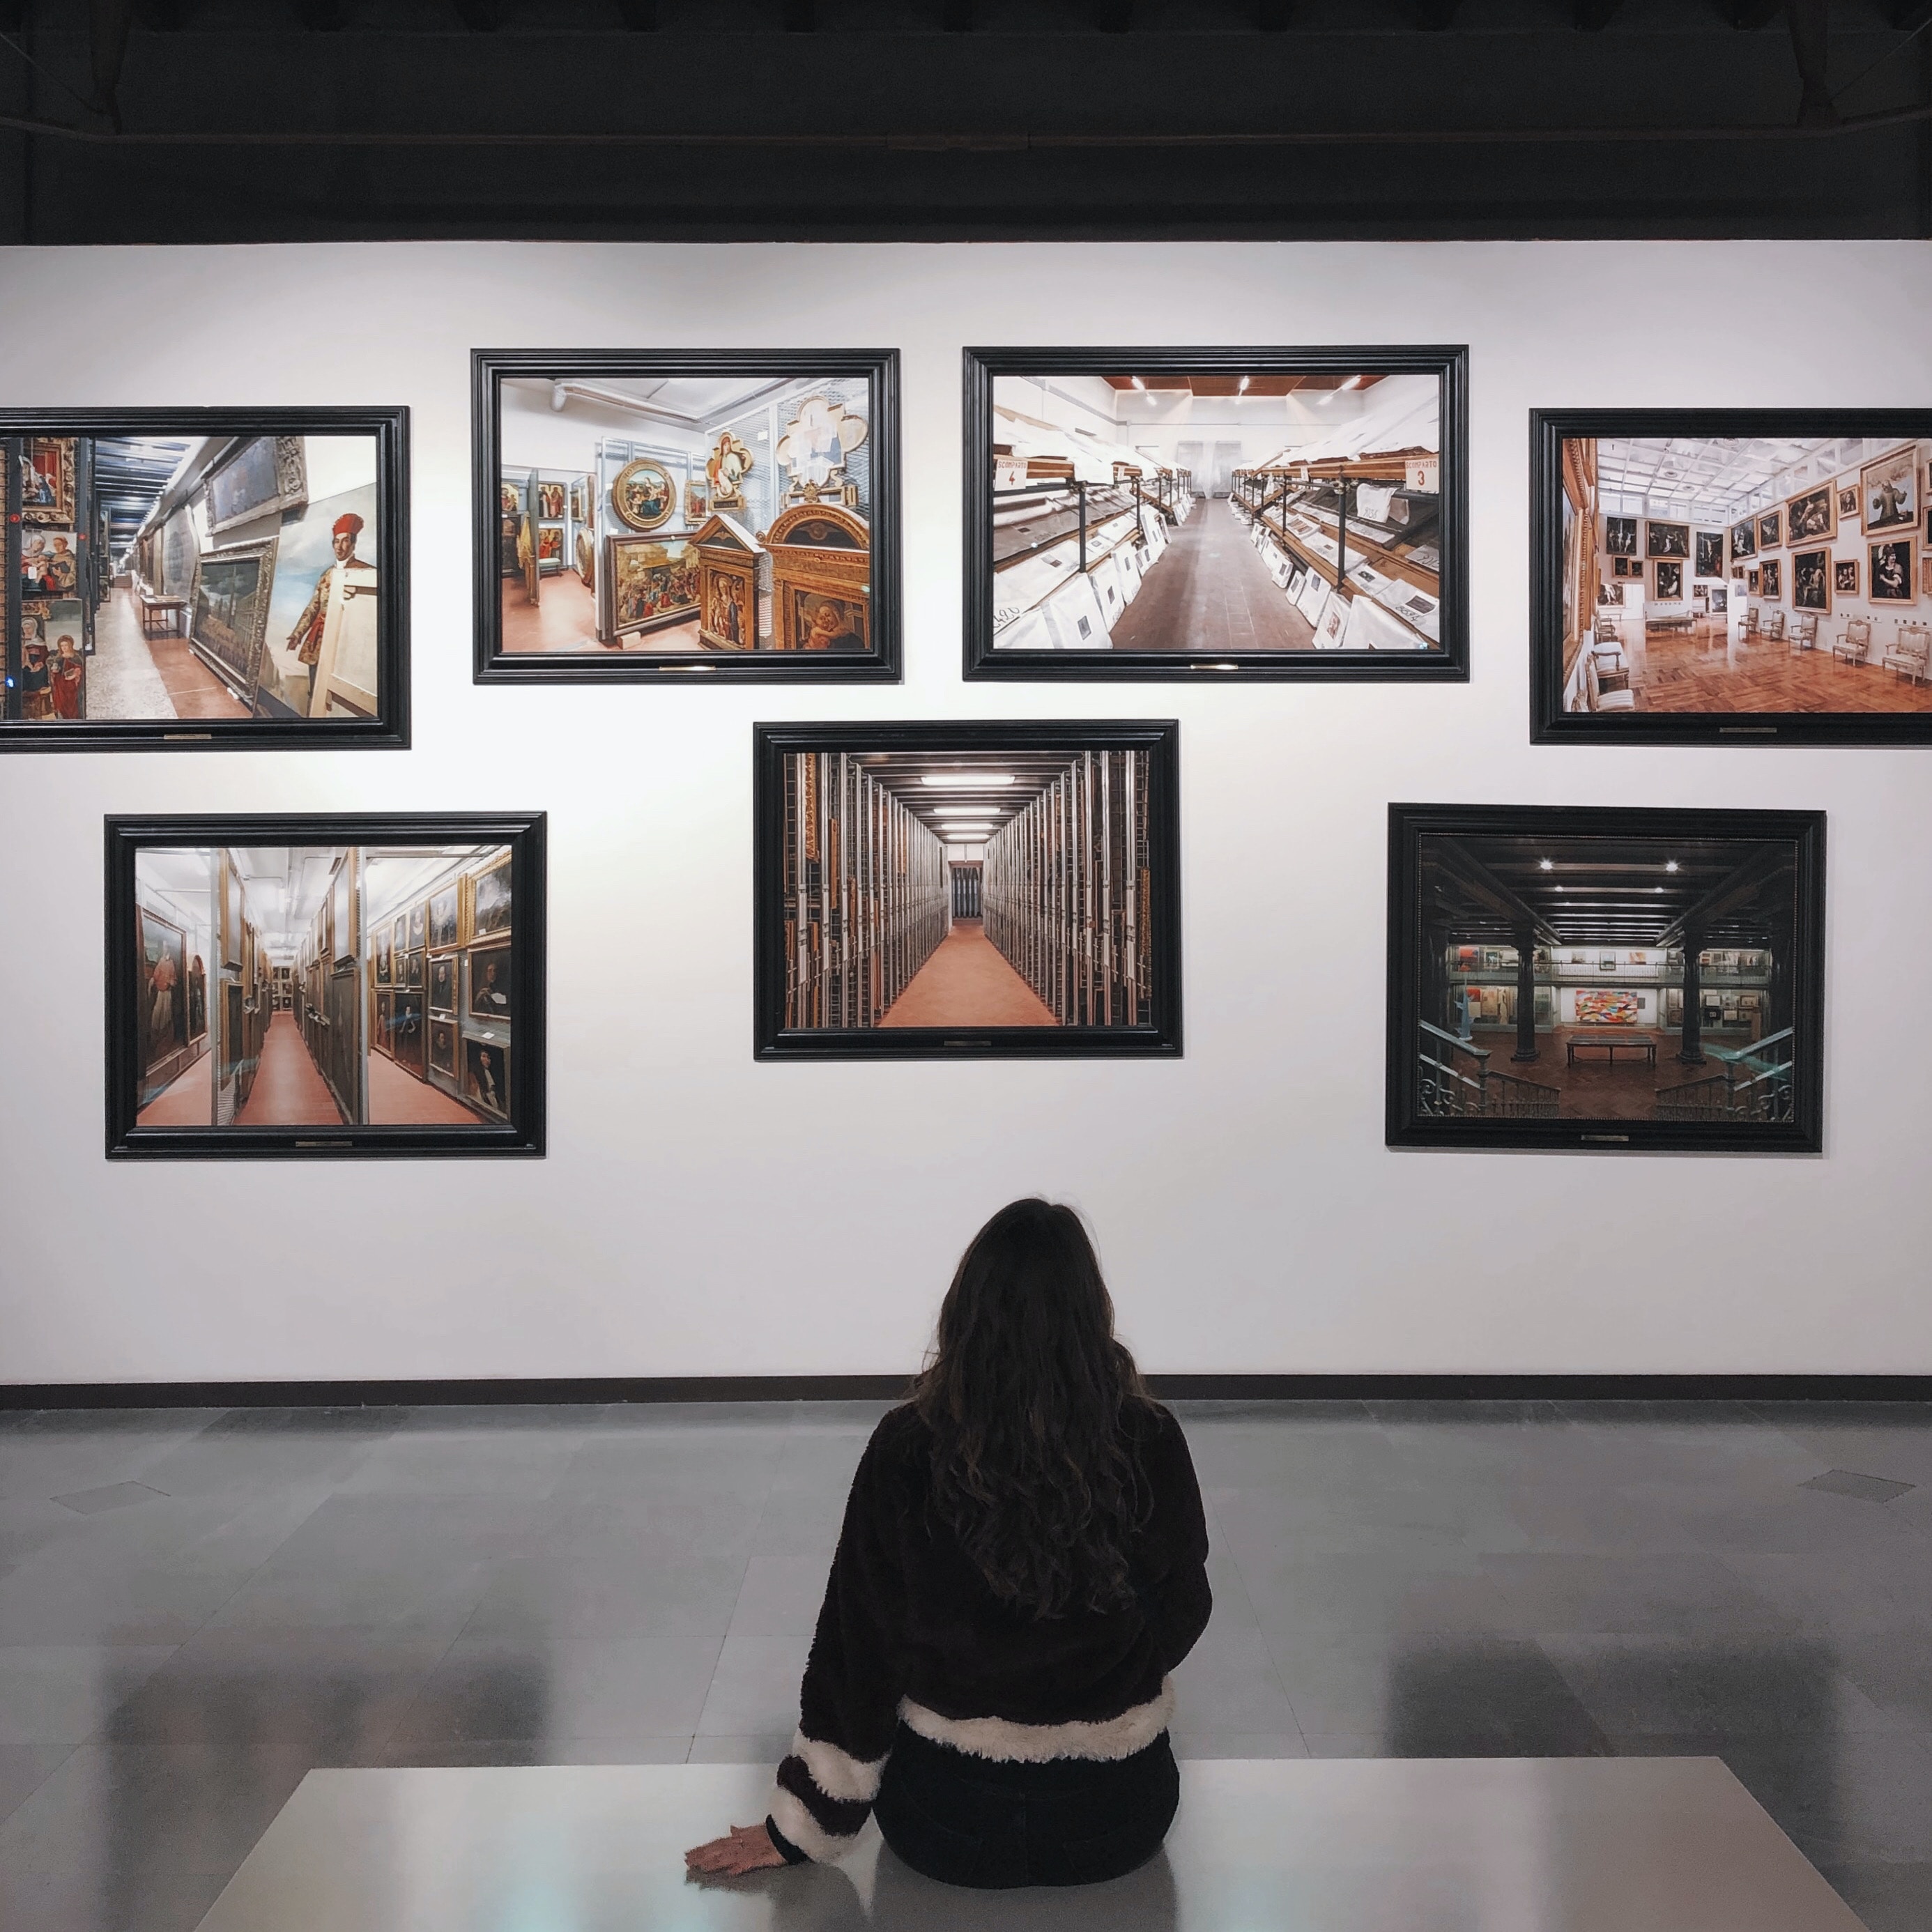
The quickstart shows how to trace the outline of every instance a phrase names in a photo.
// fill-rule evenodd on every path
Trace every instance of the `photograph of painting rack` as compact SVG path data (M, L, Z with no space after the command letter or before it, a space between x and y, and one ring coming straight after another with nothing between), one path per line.
M965 672L968 678L1250 678L1462 680L1467 677L1466 350L1460 348L1276 349L969 350L966 352Z

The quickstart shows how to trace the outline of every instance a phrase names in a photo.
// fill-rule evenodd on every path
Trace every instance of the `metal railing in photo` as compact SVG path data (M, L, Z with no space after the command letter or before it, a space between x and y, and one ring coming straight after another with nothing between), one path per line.
M1713 1050L1707 1057L1718 1064L1718 1071L1658 1090L1656 1100L1658 1119L1676 1121L1706 1120L1784 1124L1793 1120L1795 1031L1788 1027L1740 1049Z
M1490 1052L1426 1021L1418 1022L1420 1073L1417 1094L1417 1112L1426 1118L1553 1118L1558 1114L1558 1088L1491 1068Z

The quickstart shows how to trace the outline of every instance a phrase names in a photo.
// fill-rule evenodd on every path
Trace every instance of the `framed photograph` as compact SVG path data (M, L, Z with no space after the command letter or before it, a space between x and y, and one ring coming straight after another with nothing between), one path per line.
M465 928L466 938L472 943L507 934L512 929L513 909L511 874L507 866L499 860L475 874L466 875L464 883L467 892L470 911Z
M1828 614L1832 607L1832 560L1828 550L1793 550L1790 560L1792 574L1791 601L1795 610Z
M406 914L407 944L411 950L420 950L424 946L427 928L426 904L418 902L410 904Z
M1637 519L1632 517L1606 517L1602 519L1604 548L1607 554L1620 558L1635 557L1638 550Z
M1794 548L1801 543L1830 542L1838 535L1837 487L1828 482L1790 499L1785 506L1784 516L1787 542Z
M1862 466L1859 477L1864 532L1868 535L1916 528L1919 520L1919 484L1920 446L1916 440Z
M512 962L508 944L476 947L469 953L467 967L467 1012L473 1020L502 1025L511 1024L515 1018L512 1001Z
M1646 556L1650 559L1684 559L1690 555L1690 530L1687 524L1645 520Z
M544 1143L544 822L541 814L469 815L110 818L106 822L107 1153L116 1158L302 1157L542 1154ZM503 974L516 989L514 1060L506 1048L508 1021L492 1027L496 1058L482 1105L470 1100L453 1037L434 1083L422 952L398 953L394 938L411 905L478 872L500 878L512 935L496 944ZM264 985L304 973L302 998L288 1004L254 999L245 960L232 964L215 941L231 891L254 940L257 978ZM184 987L185 1026L200 1006L205 1035L176 1038L176 989ZM376 960L388 943L392 984L379 982ZM460 1034L462 1024L452 1010L438 1022ZM215 969L193 991L203 958Z
M22 621L0 635L0 749L406 748L409 742L407 411L400 408L0 410L0 458L22 496L18 520L3 523L5 584L22 585ZM50 678L28 661L34 646L45 650ZM112 555L100 553L112 514Z
M1653 598L1659 602L1681 601L1684 595L1684 564L1678 561L1660 560L1653 565L1654 577Z
M1718 580L1724 577L1726 560L1726 538L1724 531L1699 531L1695 533L1695 550L1694 577L1702 580Z
M460 926L460 885L453 884L431 896L428 904L428 945L432 951L451 947L458 944Z
M1895 538L1868 545L1869 599L1873 604L1894 607L1916 602L1912 542L1910 538Z
M374 956L374 982L380 986L390 986L394 984L392 930L386 922L376 935Z
M758 1058L1175 1056L1180 1052L1178 726L1171 722L760 724L754 728L754 1052ZM890 928L877 915L887 902L896 908Z
M476 677L478 682L895 682L900 674L898 358L897 350L480 350L472 354ZM542 554L540 466L581 476L584 517L548 567ZM798 623L800 595L844 606L816 625ZM518 507L503 508L504 479L514 487Z
M454 1015L455 1010L458 955L451 952L430 955L428 966L428 1001L430 1012Z
M1840 486L1836 491L1837 514L1840 524L1853 522L1859 514L1859 492L1858 486Z
M1466 351L1465 347L974 348L964 352L966 468L964 673L968 679L1466 680L1468 674Z
M1400 804L1390 807L1386 1136L1392 1147L1815 1153L1822 1150L1825 814L1815 812ZM1462 962L1470 945L1492 942L1505 947L1503 985L1480 1000ZM1636 947L1664 966L1618 967L1618 954Z
M1796 617L1862 620L1917 603L1919 465L1932 447L1932 410L1562 410L1532 412L1531 737L1538 744L1601 741L1632 743L1932 745L1932 683L1892 675L1877 652L1854 653L1785 647ZM1696 604L1717 616L1706 579L1689 608L1669 604L1653 560L1653 603L1607 643L1579 620L1614 574L1614 560L1594 551L1578 557L1570 532L1621 516L1651 522L1652 512L1694 532L1698 568L1711 561L1703 537L1724 529L1736 592L1714 625L1697 615ZM1906 518L1894 533L1864 543L1842 505L1847 492L1869 512L1881 501Z

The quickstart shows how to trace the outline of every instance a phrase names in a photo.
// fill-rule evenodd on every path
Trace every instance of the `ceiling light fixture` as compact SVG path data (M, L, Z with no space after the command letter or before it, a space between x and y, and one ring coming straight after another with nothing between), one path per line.
M996 808L962 805L936 805L926 808L933 816L943 818L956 818L988 823Z
M1539 868L1546 872L1554 871L1553 860L1546 857L1539 860Z
M1667 873L1676 874L1681 869L1678 862L1673 859L1666 861L1665 869Z
M995 772L981 774L962 771L923 773L921 782L927 786L959 788L998 787L1011 785L1015 781L1012 773Z

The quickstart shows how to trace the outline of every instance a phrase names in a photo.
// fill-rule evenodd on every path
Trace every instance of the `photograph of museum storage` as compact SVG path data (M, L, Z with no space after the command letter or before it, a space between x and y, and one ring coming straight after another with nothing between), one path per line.
M1785 1123L1791 1118L1796 1037L1792 973L1796 908L1794 847L1787 841L1566 836L1554 824L1548 833L1423 835L1420 858L1418 1113L1424 1116Z
M1439 644L1440 380L1432 374L1173 373L995 376L993 391L994 631L995 648L1182 651L1214 656L1258 651L1434 650Z
M135 860L139 1127L472 1125L506 1119L515 1009L509 940L512 926L509 848L502 846L142 848Z
M376 444L372 436L16 436L3 443L21 478L21 516L5 526L8 581L18 596L8 628L7 718L45 723L220 719L373 718L378 712Z
M1154 1007L1148 752L1039 748L990 752L791 752L784 758L784 1024L790 1028L1131 1028L1149 1024Z
M872 647L871 563L872 513L868 383L861 378L746 376L693 378L640 376L632 379L506 376L499 390L500 650L512 653L869 651Z
M1932 598L1924 580L1926 443L1892 438L1565 438L1563 709L1569 712L1932 713Z

